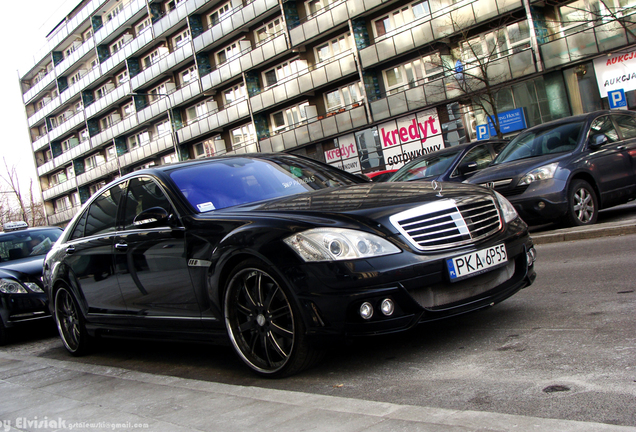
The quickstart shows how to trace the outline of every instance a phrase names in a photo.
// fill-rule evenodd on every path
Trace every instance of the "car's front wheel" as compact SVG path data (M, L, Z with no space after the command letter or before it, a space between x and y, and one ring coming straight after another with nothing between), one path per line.
M65 347L72 355L79 356L84 354L89 350L91 338L86 329L84 318L75 297L68 287L62 286L56 292L54 300L55 312L55 320L58 331Z
M256 260L249 260L234 268L225 290L224 309L226 325L231 342L241 359L251 368L260 375L270 377L278 377L291 375L311 366L320 356L320 352L308 344L305 338L305 326L289 290L273 273L266 265Z
M568 197L568 203L569 207L568 214L568 218L570 225L575 226L590 225L596 222L598 215L598 201L594 190L589 183L583 180L578 179L573 181L570 187Z

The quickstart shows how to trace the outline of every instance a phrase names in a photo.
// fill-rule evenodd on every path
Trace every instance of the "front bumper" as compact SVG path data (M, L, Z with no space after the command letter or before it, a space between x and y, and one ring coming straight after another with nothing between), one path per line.
M50 317L47 297L45 293L10 294L0 293L0 317L4 325L8 328L20 323Z
M567 186L566 182L558 179L549 179L551 180L538 181L530 184L524 192L518 195L507 196L507 198L515 208L523 220L530 224L539 223L544 223L556 220L566 215L568 209Z
M385 334L407 330L421 323L445 318L481 309L502 301L533 282L536 276L533 264L528 266L527 252L534 248L525 228L513 236L509 235L513 227L508 229L508 235L497 236L480 245L475 246L475 250L504 241L508 252L508 265L458 282L450 283L445 259L462 254L455 251L447 251L432 258L406 252L392 256L388 263L378 259L340 265L334 263L306 266L312 268L302 273L313 273L313 277L302 277L296 272L294 284L307 326L309 336L317 340L329 340L335 337L346 337ZM384 299L390 299L395 305L394 313L386 317L380 310L380 305ZM360 314L360 306L365 302L371 304L375 312L370 319L363 319Z

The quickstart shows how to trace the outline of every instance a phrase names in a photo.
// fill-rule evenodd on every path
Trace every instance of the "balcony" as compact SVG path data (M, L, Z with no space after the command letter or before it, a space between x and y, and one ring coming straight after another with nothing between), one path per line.
M387 95L383 98L371 101L371 110L374 122L376 122L430 106L452 99L467 95L458 86L454 77L445 77L445 78L429 81L422 80L414 83L403 91ZM488 77L492 77L489 84L494 85L525 76L536 72L536 65L531 48L490 62L487 69ZM479 90L480 81L472 80L477 84L469 87L474 90ZM466 69L466 75L471 74L471 69Z
M55 169L55 166L53 160L51 160L38 167L37 170L38 177L40 177L51 172Z
M301 72L298 76L279 82L275 85L250 98L250 102L253 112L257 112L275 105L298 95L315 90L329 83L357 72L354 54L351 53L325 64L320 64L310 70Z
M177 134L180 144L212 131L219 130L224 126L244 118L248 118L250 114L247 101L244 100L228 106L194 122L178 130Z
M136 37L138 38L133 39L125 45L121 47L121 49L104 61L101 65L102 72L105 74L119 66L128 58L132 56L151 42L153 41L152 32L150 31L145 31Z
M168 73L170 70L187 61L193 61L193 54L191 42L189 42L160 58L148 68L145 69L138 74L131 78L131 86L133 90L141 87L150 81Z
M108 93L101 98L96 100L91 104L85 108L86 116L87 118L91 118L107 109L114 109L113 104L118 104L127 99L132 102L132 98L130 95L130 87L126 81Z
M63 167L71 161L81 156L86 154L91 148L91 141L87 140L72 148L58 156L53 159L54 167L58 169ZM38 169L38 175L41 175L39 171Z
M116 30L123 26L131 26L136 21L142 18L146 13L146 0L132 0L129 4L124 7L115 17L103 25L94 35L95 43L100 44L109 38L114 40L117 34Z
M84 75L81 79L75 83L69 86L65 91L61 93L60 97L63 103L67 103L71 99L77 96L79 92L91 85L102 75L99 67L96 67Z
M61 106L61 99L59 95L47 103L43 108L36 112L30 117L28 119L28 124L31 128L48 116L55 110Z
M81 206L77 206L66 210L52 214L53 215L48 215L48 225L60 225L65 223L71 220L79 210L80 210Z
M260 0L253 1L241 8L234 10L232 14L223 18L219 23L213 26L193 40L194 44L195 52L199 52L217 41L249 24L254 20L259 18L268 11L278 6L277 0Z
M636 40L619 22L613 21L595 27L589 28L585 25L581 26L579 31L575 33L549 42L540 46L541 55L546 69L556 67L578 61L584 58L596 55L604 51L610 50L625 46L629 44L633 44ZM636 31L636 13L624 19L625 26L632 32Z
M68 192L77 188L77 184L76 183L75 178L71 178L62 183L58 184L47 189L42 191L43 199L46 201L51 200L54 198L68 193Z
M199 80L195 79L190 83L180 88L169 94L169 96L173 105L171 106L175 107L201 94L201 86Z
M81 174L76 177L78 187L95 181L107 176L115 173L119 173L119 168L117 159L112 160L97 166L94 168Z
M171 134L166 134L153 141L149 142L118 157L121 168L123 168L151 158L156 158L159 153L168 150L174 150L173 138Z
M104 130L92 137L91 136L92 147L95 148L99 147L108 142L112 141L114 138L124 134L139 124L135 116L130 116L121 120Z
M158 20L153 23L153 27L155 38L159 38L165 35L165 34L174 30L176 26L184 24L187 16L194 13L198 6L196 0L187 0L183 3L180 3L175 9L164 15Z
M348 7L348 3L353 3L358 0L350 0L349 2L345 1L329 5L329 9L322 10L316 15L312 17L300 25L290 30L291 45L296 46L307 42L334 29L335 27L346 24L350 17ZM382 2L372 2L376 5Z
M55 74L52 70L50 72L23 94L23 100L25 105L32 102L35 97L40 93L45 90L50 90L56 87Z
M201 78L202 88L204 92L212 88L214 88L250 69L287 51L288 47L287 38L284 33L279 36L274 38L268 42L255 48L242 51L240 56L235 57Z
M49 137L48 133L47 133L33 141L32 146L33 152L36 152L41 150L49 145Z
M321 116L309 119L307 123L290 129L269 138L261 139L258 143L262 152L278 152L288 150L298 146L318 141L339 135L353 130L368 125L366 110L363 105L358 105L350 109L327 116Z
M84 124L85 119L84 115L84 111L79 111L65 121L49 132L50 140L53 141L67 133L81 124Z
M259 152L258 148L259 148L257 141L247 141L239 143L232 145L232 150L228 151L223 151L223 148L217 155L227 154L230 155L235 154L239 154L254 153Z
M76 49L71 55L67 57L54 68L56 76L62 76L65 72L79 61L85 56L89 54L93 54L94 56L95 44L94 39L91 38Z
M172 106L169 97L161 97L151 104L142 110L137 112L137 116L139 124L143 124L156 117L162 114L167 113Z

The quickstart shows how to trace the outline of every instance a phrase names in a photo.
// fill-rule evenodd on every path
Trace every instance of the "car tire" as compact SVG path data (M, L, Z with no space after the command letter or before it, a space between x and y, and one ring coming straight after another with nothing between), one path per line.
M62 286L55 292L54 305L55 322L60 336L67 351L75 356L80 356L86 354L89 350L91 343L91 338L86 329L85 320L76 297L67 286Z
M598 215L598 200L595 192L589 183L580 179L573 181L569 188L568 197L568 220L571 226L577 226L590 225L596 223Z
M303 320L289 289L266 265L257 260L248 260L237 266L232 272L225 290L224 311L226 326L232 344L239 357L254 371L262 377L280 377L292 375L306 369L320 359L322 353L307 342Z

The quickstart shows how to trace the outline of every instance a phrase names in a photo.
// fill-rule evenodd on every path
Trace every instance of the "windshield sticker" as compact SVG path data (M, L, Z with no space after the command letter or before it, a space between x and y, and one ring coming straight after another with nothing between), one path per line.
M315 182L315 176L311 176L311 177L295 179L288 182L284 182L282 183L285 189L296 185L301 185L309 183Z
M213 203L211 202L205 202L207 203L202 203L197 205L199 211L203 212L208 211L215 210L215 207Z

